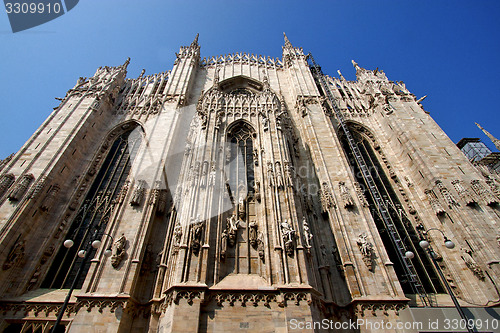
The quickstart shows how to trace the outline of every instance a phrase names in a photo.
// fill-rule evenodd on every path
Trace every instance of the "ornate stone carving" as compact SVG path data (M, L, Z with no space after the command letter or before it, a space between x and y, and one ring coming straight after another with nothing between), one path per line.
M135 206L140 206L142 202L145 193L145 189L146 183L144 180L139 180L136 185L134 191L130 200L130 205Z
M297 96L297 102L295 108L298 114L299 114L303 117L305 117L307 114L307 109L305 103L306 105L304 96Z
M497 198L499 198L500 196L500 188L494 178L488 175L486 178L486 183Z
M15 154L12 154L10 155L4 159L0 161L0 171L2 171L4 167L8 164L14 155Z
M173 240L174 238L173 247L173 252L174 254L178 253L178 250L180 246L183 233L182 227L179 221L177 221L173 231Z
M436 180L435 183L439 190L441 194L450 207L454 206L458 206L459 204L452 195L449 191L444 185L441 180Z
M272 162L268 162L267 169L267 178L268 184L270 187L274 187L274 175L273 166Z
M122 204L128 192L130 181L128 180L126 180L123 185L117 197L117 199L118 203Z
M308 251L312 247L312 243L311 241L313 237L313 235L308 225L306 217L304 217L302 222L303 226L304 236L304 242Z
M23 259L25 254L25 240L22 239L20 235L14 244L11 248L6 258L2 267L3 270L7 270Z
M167 195L167 191L163 189L162 189L160 190L159 191L158 202L156 210L156 214L158 215L162 215L166 212L167 208L168 200Z
M285 175L286 183L288 187L294 188L294 182L293 180L295 179L294 174L294 168L289 161L285 161L284 164Z
M223 230L221 234L221 250L220 254L221 260L225 260L227 251L228 241L228 233L227 228Z
M341 181L339 184L340 193L343 203L344 208L350 208L354 207L354 203L352 198L347 187L346 188L345 182Z
M271 302L277 302L276 295L271 293L256 292L229 292L221 291L223 292L218 292L210 296L210 298L215 300L215 301L218 306L222 306L226 303L230 306L235 306L237 302L244 307L248 305L258 306L262 303L263 306L269 307Z
M471 183L472 188L477 195L485 204L490 206L498 204L498 199L488 190L481 184L479 180L472 180Z
M31 198L35 198L43 189L46 183L46 178L45 176L41 176L36 183L32 188L31 192L29 196Z
M24 174L20 180L13 189L8 196L9 201L17 201L21 199L28 189L30 185L34 178L33 174Z
M255 183L255 199L259 202L261 202L260 184L260 183L261 182L257 181Z
M239 220L237 220L236 215L233 213L228 219L227 217L226 229L228 236L228 243L230 247L234 247L236 243L237 232L238 228Z
M280 162L276 162L275 168L276 180L276 187L280 189L283 189L284 187L283 175L282 174L281 166Z
M202 220L198 217L195 223L192 224L191 229L191 247L193 254L198 255L199 252L201 248L201 243L203 235L204 227L204 221Z
M160 181L156 181L155 186L151 191L148 204L152 206L154 206L158 200L160 191L160 186L161 182Z
M334 246L331 252L333 256L335 261L335 265L337 270L340 274L343 278L344 276L344 269L340 255L339 251L337 247L338 246Z
M462 248L461 249L462 254L461 256L464 261L466 265L474 274L477 277L481 280L485 280L485 275L483 271L477 263L472 256L472 251L468 249Z
M262 232L260 232L259 235L257 242L257 248L258 254L261 260L263 261L265 260L264 245L264 241L263 239L264 237Z
M0 180L0 197L2 197L12 185L13 184L15 180L15 176L13 174L9 173L2 176Z
M453 180L451 183L454 187L460 198L468 207L477 203L470 193L468 189L465 188L461 181L457 179L458 180Z
M250 244L253 248L257 248L258 242L258 225L256 221L251 221L248 226L249 226L249 240Z
M355 191L360 202L363 207L368 207L369 205L364 194L365 192L362 188L360 183L359 182L355 182L354 185L355 187Z
M245 200L242 198L244 197L240 197L238 201L238 218L243 221L244 219L245 221L246 213L246 207Z
M261 115L261 120L262 126L264 131L267 131L269 128L269 119L266 114L266 113L261 111L259 114Z
M294 247L295 231L289 223L288 223L286 219L284 222L280 223L280 226L282 238L286 253L290 256L293 256L294 251Z
M215 185L216 175L216 163L213 161L212 160L211 167L211 168L209 176L209 183L208 181L209 186L213 186Z
M49 211L53 205L60 189L59 185L58 184L54 184L49 190L40 208L44 211Z
M359 248L363 256L363 260L366 265L371 272L374 268L373 263L374 252L373 245L369 242L368 242L366 233L361 233L356 241Z
M438 198L432 190L427 189L427 190L424 191L430 204L432 209L437 216L438 214L438 216L446 213L446 212L439 202Z
M126 238L123 233L114 243L114 250L115 250L112 256L111 257L111 263L113 267L113 268L117 269L125 257L126 255L126 248L127 242Z
M323 214L327 213L330 208L334 207L334 203L332 195L330 189L329 185L325 182L323 182L321 189L320 198L322 209Z

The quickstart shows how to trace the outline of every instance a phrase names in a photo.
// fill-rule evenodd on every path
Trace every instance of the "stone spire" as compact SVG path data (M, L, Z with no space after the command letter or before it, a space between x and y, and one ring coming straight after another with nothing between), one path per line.
M353 60L351 60L351 61L353 65L356 70L356 71L361 70L360 66Z
M496 138L490 133L483 128L482 126L477 123L475 123L478 127L478 128L482 130L486 136L488 136L498 150L500 150L500 140Z
M285 44L285 47L289 48L293 48L292 44L291 43L286 35L286 34L287 33L283 32Z
M190 46L191 48L195 48L199 46L198 43L199 34L198 32L195 38L191 44Z

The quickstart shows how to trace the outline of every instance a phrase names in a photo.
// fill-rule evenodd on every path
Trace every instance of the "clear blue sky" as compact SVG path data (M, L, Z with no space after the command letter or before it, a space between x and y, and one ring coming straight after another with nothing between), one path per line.
M335 75L338 68L349 81L356 77L350 59L355 59L363 68L384 70L390 80L405 82L409 90L419 97L427 95L424 106L455 143L462 137L480 137L493 149L488 139L474 126L476 121L500 138L499 110L500 70L498 62L500 55L500 0L458 1L280 1L276 0L258 1L180 1L82 0L73 10L55 20L24 32L12 34L5 12L0 13L0 94L2 118L0 122L0 159L18 150L58 104L54 97L63 97L80 76L92 76L98 66L121 64L130 56L129 77L137 77L143 67L148 74L170 70L180 45L189 45L199 31L202 57L235 52L246 52L280 57L284 30L294 46L302 46L305 52L312 52L327 74Z

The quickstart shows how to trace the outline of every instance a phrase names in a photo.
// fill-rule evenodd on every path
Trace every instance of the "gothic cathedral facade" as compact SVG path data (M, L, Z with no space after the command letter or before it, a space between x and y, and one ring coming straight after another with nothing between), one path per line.
M472 165L429 115L403 82L389 81L382 70L366 70L353 61L357 81L323 75L299 47L294 47L286 37L282 59L240 53L201 59L198 38L178 52L172 71L126 79L128 60L121 66L99 68L91 78L80 78L59 105L20 150L0 163L0 328L6 332L48 332L63 309L60 332L217 332L239 330L252 332L335 331L336 325L363 319L365 323L357 328L342 326L344 332L376 330L366 323L417 321L419 311L454 310L447 286L474 318L484 318L486 306L498 305L500 276L500 184L498 175ZM430 251L418 246L422 240L430 243ZM62 305L71 287L74 291L67 304ZM452 240L456 246L450 250L443 241ZM316 322L329 323L329 327L310 326Z

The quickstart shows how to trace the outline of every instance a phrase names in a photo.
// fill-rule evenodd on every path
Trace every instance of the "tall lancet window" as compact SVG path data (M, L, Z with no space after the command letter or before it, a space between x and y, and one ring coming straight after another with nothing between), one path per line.
M351 127L351 132L357 143L358 148L366 164L372 175L376 187L385 202L392 221L398 233L406 248L416 254L412 262L418 277L427 293L441 293L444 291L431 262L422 249L418 244L419 238L406 212L393 187L393 181L388 177L373 148L370 140L364 135L360 133L364 130L358 126L359 131ZM409 279L405 274L404 264L399 257L397 249L391 239L383 221L376 208L375 200L372 197L351 149L344 134L341 132L341 142L349 160L356 179L366 191L364 192L369 205L370 212L375 222L384 245L391 260L394 264L395 271L398 277L404 292L407 294L413 294L414 290L410 284Z
M42 288L70 288L83 258L78 257L78 252L84 248L90 241L101 238L114 208L117 203L117 199L131 169L131 163L141 143L142 135L139 130L125 132L114 141L96 177L76 215L65 238L74 240L74 244L69 250L62 245L42 284ZM90 266L90 260L88 260L76 285L77 289L81 288ZM91 248L90 259L95 255L96 250Z
M227 138L230 159L226 165L225 172L229 182L234 208L228 215L224 226L227 237L227 245L223 251L224 263L221 274L223 276L229 274L260 274L259 257L256 247L257 243L257 221L255 209L254 186L254 139L255 132L247 123L240 121L230 128Z
M247 194L252 195L254 191L254 177L253 138L254 132L252 128L244 122L240 122L228 133L228 138L230 153L230 161L228 165L230 187L234 191L233 196L235 200L239 200L241 198L245 199Z

